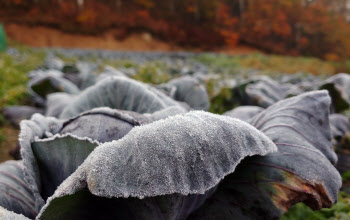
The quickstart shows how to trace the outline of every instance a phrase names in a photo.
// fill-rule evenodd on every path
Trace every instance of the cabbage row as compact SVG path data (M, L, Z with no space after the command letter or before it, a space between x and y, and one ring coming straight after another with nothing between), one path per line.
M44 68L30 72L29 91L38 107L16 106L4 108L4 115L15 124L19 123L21 131L19 137L21 160L3 162L0 166L0 219L277 219L296 203L302 202L314 210L332 206L336 202L339 190L342 184L341 177L335 166L339 160L334 148L339 152L344 151L350 127L349 118L339 113L350 107L350 75L338 74L324 81L313 82L299 81L280 83L268 77L256 76L235 84L231 91L240 106L220 115L207 112L210 107L208 94L203 83L208 76L197 76L185 75L160 85L152 85L134 80L124 73L108 65L101 73L93 64L81 63L75 66L68 66L56 57L49 57ZM338 170L343 171L348 168L341 162ZM344 154L338 154L340 160Z

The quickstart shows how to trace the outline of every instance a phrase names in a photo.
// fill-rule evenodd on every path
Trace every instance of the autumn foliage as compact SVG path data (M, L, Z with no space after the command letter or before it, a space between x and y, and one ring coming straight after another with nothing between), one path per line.
M284 1L274 0L264 0L262 4L248 4L246 10L241 19L242 24L240 30L240 35L245 37L240 39L247 43L275 53L287 53L293 55L300 55L298 54L317 56L328 59L337 59L350 56L350 38L350 24L345 20L347 14L335 9L335 1L320 0L314 1L304 1L288 0Z
M159 38L184 46L201 47L205 49L210 49L220 47L233 47L240 43L250 45L269 52L293 55L306 55L315 56L330 60L337 60L350 57L350 26L349 21L350 15L349 0L218 0L1 0L0 5L0 20L6 22L15 22L33 25L44 25L54 27L69 32L91 34L98 34L110 28L115 28L119 30L115 37L122 39L132 32L146 31Z

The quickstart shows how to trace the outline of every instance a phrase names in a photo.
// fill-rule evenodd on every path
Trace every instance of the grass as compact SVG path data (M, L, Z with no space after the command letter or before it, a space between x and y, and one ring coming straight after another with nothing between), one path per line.
M104 60L103 64L106 64L116 68L120 68L121 67L126 69L131 68L135 69L135 74L131 76L133 79L147 83L154 84L159 84L164 83L170 80L174 76L169 73L169 66L162 62L156 61L151 61L139 64L136 63L130 60L118 60L116 61Z
M27 90L26 85L28 81L27 73L32 70L43 64L45 53L41 52L34 52L29 48L18 45L15 45L16 50L14 51L14 55L9 55L5 53L0 53L0 111L4 106L13 105L25 104L27 99ZM0 126L0 145L3 149L3 143L6 143L7 137L5 128L4 125L8 124L0 113L0 125L2 124L4 126ZM7 148L12 146L6 146Z
M45 53L41 52L35 52L25 47L18 47L15 55L9 55L5 53L0 53L0 109L7 105L14 105L22 103L27 93L26 84L28 82L28 78L27 73L32 70L43 64Z
M249 55L234 56L230 56L220 55L218 56L210 54L204 54L197 57L196 60L205 64L209 66L216 72L224 72L228 74L233 74L239 70L246 69L252 69L261 71L263 75L264 74L270 75L274 74L287 73L295 73L300 72L307 73L311 73L315 75L330 75L336 73L337 67L341 66L340 64L337 66L333 63L321 60L316 58L304 57L294 57L274 55L267 55L259 53L254 53Z

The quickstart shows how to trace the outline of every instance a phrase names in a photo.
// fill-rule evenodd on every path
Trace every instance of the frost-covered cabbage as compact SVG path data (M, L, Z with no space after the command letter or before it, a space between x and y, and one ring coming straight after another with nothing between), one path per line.
M336 145L341 145L342 140L349 132L350 134L350 119L347 117L341 114L331 114L329 118L330 118L330 123L332 134L332 140L335 146Z
M350 146L350 118L347 117L341 114L331 114L330 117L330 122L332 134L332 142L336 150L338 157L338 161L336 165L337 169L342 173L348 172L350 169L350 156L349 152Z
M47 116L54 117L59 117L65 107L66 107L74 101L77 95L70 94L62 92L58 92L56 93L52 93L48 95L47 96L46 111L45 115Z
M265 108L283 99L284 99L290 95L297 95L301 93L297 87L290 84L282 84L266 76L256 76L240 84L234 88L235 95L238 95L242 103L246 105L256 105Z
M17 127L18 126L19 126L20 121L26 119L30 119L32 115L36 113L40 113L42 114L44 113L44 109L28 106L6 106L8 107L4 107L1 112L6 119L7 120Z
M134 127L180 113L175 109L165 109L160 112L144 115L134 112L112 109L106 108L98 108L82 113L75 117L65 120L60 120L53 117L45 117L39 114L35 114L31 120L26 120L21 122L21 131L20 138L21 152L24 160L25 168L24 172L36 198L37 207L41 207L47 197L51 196L58 185L72 173L84 160L89 153L99 144L122 138ZM69 170L57 172L57 167L64 167ZM65 161L59 161L64 157ZM46 149L50 149L49 153Z
M294 78L286 78L276 81L267 77L254 77L235 87L232 99L240 99L241 103L258 106L240 106L222 116L192 109L208 109L209 105L207 92L196 78L186 76L172 80L165 84L152 86L132 79L108 65L98 77L96 64L80 62L74 65L65 65L56 56L47 57L45 69L31 72L30 90L37 102L45 107L45 114L34 114L31 119L22 121L19 139L23 161L10 161L0 164L0 219L200 219L277 219L291 206L298 202L303 202L315 210L330 206L335 203L342 179L334 166L338 159L332 147L349 129L348 118L340 115L329 116L330 98L326 90L299 94L319 86L313 77L305 84ZM334 88L344 90L346 82L342 83L336 82ZM29 109L26 118L39 109Z
M345 73L340 73L331 77L326 80L321 84L320 89L327 89L329 92L332 99L332 106L335 112L340 112L350 107L350 75Z
M35 114L31 120L22 121L20 140L25 172L16 174L18 180L22 179L26 181L19 189L27 189L28 197L32 210L12 208L20 201L13 197L4 199L0 194L0 205L8 210L31 218L48 219L94 219L98 218L145 219L227 219L231 218L246 219L278 218L292 205L301 200L314 209L331 206L335 202L341 183L340 175L332 164L337 160L331 146L328 108L331 101L326 91L308 93L278 102L265 110L260 111L250 121L256 128L240 120L200 111L182 113L183 109L175 105L151 114L105 108L92 109L69 119L58 119ZM16 214L2 210L8 215ZM4 163L0 168L8 169ZM18 219L25 217L18 215Z
M48 71L44 73L39 75L38 75L30 80L28 84L28 89L29 93L33 96L38 103L44 105L46 101L46 96L51 93L58 92L65 92L71 94L77 94L81 91L80 90L75 84L68 80L51 71Z
M232 110L224 113L223 115L225 115L233 118L237 118L243 121L248 122L249 122L252 117L258 114L264 110L263 108L256 106L240 106L236 108L235 108Z
M98 76L97 81L100 81L106 78L111 77L117 76L120 77L127 77L127 75L120 71L116 69L111 66L106 65L102 73L100 73L99 78Z
M172 80L165 84L160 85L159 88L165 90L169 95L171 97L178 101L181 101L186 103L192 108L196 110L209 110L209 102L208 95L205 88L196 78L188 76L184 76L179 78Z
M127 110L142 113L153 113L168 107L175 106L180 106L180 104L163 93L152 87L147 85L125 77L115 77L109 78L109 77L84 90L81 94L76 97L74 101L64 108L59 118L66 118L73 117L84 111L89 110L93 108L106 106L107 107L123 110Z
M278 151L264 156L255 156L243 161L237 168L234 173L226 178L219 186L216 192L198 211L193 214L193 219L278 219L291 206L298 202L303 202L314 210L324 207L329 207L336 202L339 189L342 183L340 175L333 165L336 161L336 156L332 149L328 113L330 99L326 91L305 93L305 94L278 102L254 117L250 123L266 134L278 146Z

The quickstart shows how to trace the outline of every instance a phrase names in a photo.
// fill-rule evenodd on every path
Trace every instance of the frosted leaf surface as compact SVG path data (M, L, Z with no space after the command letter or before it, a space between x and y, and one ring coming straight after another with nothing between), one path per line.
M350 132L350 119L347 117L341 114L331 114L329 118L330 119L330 123L332 134L334 144L335 143L339 142L346 134L346 133Z
M170 116L174 116L178 114L183 114L187 112L183 107L177 106L172 106L167 108L166 108L156 112L155 112L151 114L147 113L143 114L148 117L150 121L156 121L162 119L164 119Z
M22 161L7 161L0 164L0 219L3 219L2 215L6 215L1 208L2 207L7 209L18 214L22 214L30 218L33 218L37 215L37 211L35 209L35 204L34 197L32 192L24 180L23 169L23 165Z
M332 99L332 103L333 107L336 112L340 112L350 107L350 75L345 73L340 73L338 74L333 76L324 81L320 87L320 89L324 89L328 90Z
M94 148L98 142L108 142L113 140L117 140L125 136L133 127L142 124L138 120L148 124L151 120L147 117L137 113L106 108L97 108L79 115L66 121L62 121L48 117L46 118L41 115L35 115L31 121L23 121L22 124L21 138L22 154L25 161L28 165L26 172L30 184L37 197L38 207L43 206L43 200L52 195L57 186L72 173L84 160Z
M2 109L2 113L4 117L14 125L17 126L19 126L20 121L25 119L29 119L33 114L38 113L42 113L45 111L42 109L29 106L7 106Z
M83 90L95 84L97 79L98 65L94 63L86 62L82 62L80 61L76 63L76 66L79 71L78 77L77 78L76 83L81 90Z
M134 111L140 113L152 113L173 105L178 105L178 103L160 92L144 84L128 78L122 77L113 77L99 82L95 85L82 92L73 103L66 107L60 116L62 118L67 118L76 116L80 113L97 107L108 107L116 109Z
M107 65L106 65L103 71L104 72L101 72L97 79L97 81L100 81L105 79L109 77L116 77L114 76L121 77L127 77L127 75L111 66Z
M140 114L127 111L123 111L109 108L105 107L96 108L89 111L85 112L74 118L65 121L60 131L59 132L61 135L66 134L72 134L79 137L88 137L101 143L108 142L113 140L117 140L123 137L135 126L139 125L143 122L148 121L148 118Z
M256 106L239 106L230 111L224 113L223 115L229 116L230 117L235 118L248 122L256 115L264 110L263 108Z
M42 188L40 174L37 162L36 162L31 146L31 144L39 138L45 138L47 134L57 134L62 126L62 121L55 118L49 117L45 117L39 114L34 114L30 120L23 120L20 124L20 130L19 141L21 148L21 155L23 159L24 169L24 173L25 179L34 194L35 200L35 205L36 211L39 211L42 206L43 206L44 202L40 194L40 189Z
M315 148L321 151L332 164L336 164L337 158L331 143L331 134L329 118L329 107L331 101L327 91L317 91L313 92L310 92L291 98L283 100L277 103L272 107L267 109L255 117L252 122L255 127L267 134L273 133L275 135L273 141L278 137L278 142L284 142L292 136L287 134L293 134L298 137L293 140L294 144L298 144L306 146L306 147ZM272 128L278 128L276 130Z
M74 84L68 80L61 77L58 77L52 74L48 73L48 74L41 76L36 77L29 81L28 86L28 90L31 95L32 95L41 102L45 104L46 97L48 94L56 92L65 92L71 94L78 94L80 91L78 87Z
M260 106L265 108L275 103L276 102L285 98L287 94L288 88L283 87L282 85L268 77L260 77L255 81L253 82L248 84L245 89L246 94L249 98L250 103L253 104Z
M350 137L350 119L347 117L341 114L331 114L330 117L330 123L332 134L332 142L336 150L338 158L338 163L337 161L336 167L339 171L342 174L348 171L350 166L349 161L349 155L347 152L348 147L349 149Z
M334 162L336 158L331 152L330 131L328 117L330 99L327 92L322 91L308 93L292 98L286 99L275 104L253 118L254 125L266 134L278 146L278 152L272 153L263 157L255 156L247 159L240 163L235 172L227 176L219 186L217 192L189 219L235 219L237 214L244 215L239 219L278 219L291 206L299 202L303 202L314 210L331 207L336 202L338 193L342 183L340 175L330 161Z
M48 95L47 96L46 111L45 115L47 116L54 117L58 117L61 113L65 107L74 101L76 97L76 95L74 95L66 93L52 93Z
M60 78L62 78L64 74L60 71L52 69L47 70L43 70L39 69L40 70L34 70L29 72L28 75L30 79L40 78L48 75Z
M183 108L187 110L189 110L192 108L186 103L182 102L178 102L171 98L167 96L164 92L164 91L158 89L154 87L147 85L148 89L152 91L157 97L163 101L166 107L165 108L172 106L178 106Z
M207 92L205 88L196 78L189 76L185 76L172 80L167 83L159 86L167 90L169 95L173 98L178 101L186 102L192 108L196 110L209 110L209 100Z
M20 214L17 214L11 211L9 211L0 206L0 220L28 220L30 219Z
M51 69L62 70L62 69L64 66L64 62L59 58L52 54L48 54L45 59L44 64L45 67L49 69Z
M41 215L54 209L50 204L58 203L70 195L72 196L86 188L95 196L110 198L126 198L130 197L141 198L168 195L170 200L173 194L185 196L191 194L204 194L217 185L227 174L232 173L239 162L246 156L263 155L275 151L276 147L266 136L248 124L239 120L200 111L194 111L186 114L174 116L132 129L124 138L101 145L93 151L81 166L69 177L59 187L42 210ZM70 212L65 210L58 214L64 215L64 211ZM174 211L182 213L175 209Z

